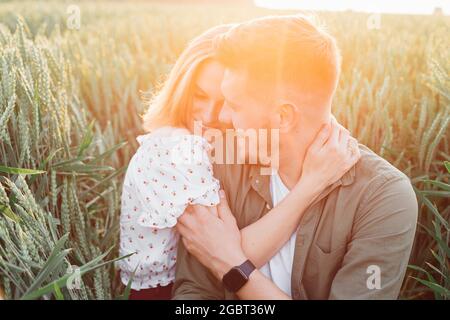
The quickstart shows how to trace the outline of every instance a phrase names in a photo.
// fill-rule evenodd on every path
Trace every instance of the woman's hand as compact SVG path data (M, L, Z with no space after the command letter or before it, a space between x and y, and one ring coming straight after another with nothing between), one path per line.
M307 185L314 188L319 192L340 179L360 158L360 154L357 141L356 139L349 135L349 131L339 124L333 116L331 123L324 126L319 132L315 139L308 149L303 164L301 177L298 184Z

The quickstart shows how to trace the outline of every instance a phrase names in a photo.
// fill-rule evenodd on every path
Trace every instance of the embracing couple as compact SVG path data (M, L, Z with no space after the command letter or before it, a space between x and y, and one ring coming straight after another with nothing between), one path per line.
M120 226L120 254L129 256L119 262L122 283L131 285L131 299L396 299L401 288L414 238L418 211L416 198L408 178L386 161L355 140L332 116L332 102L340 74L340 55L334 38L312 19L301 15L258 18L244 23L218 26L207 31L193 40L182 53L159 92L154 96L144 117L147 133L136 137L140 145L129 164L123 187ZM280 138L276 141L276 163L214 163L212 154L223 151L212 148L211 139L194 131L194 123L201 123L203 132L210 130L230 131L234 129L276 131ZM252 157L250 148L245 147L245 159ZM269 167L271 175L263 171Z

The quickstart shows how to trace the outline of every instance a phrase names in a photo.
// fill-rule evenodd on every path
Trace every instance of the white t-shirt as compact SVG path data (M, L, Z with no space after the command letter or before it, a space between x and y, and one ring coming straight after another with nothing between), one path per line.
M126 285L135 270L131 288L136 290L167 285L174 280L178 235L174 227L178 218L189 204L198 204L208 206L216 206L219 202L218 192L220 188L219 181L213 177L212 166L208 157L208 151L210 146L204 138L189 134L188 130L166 127L136 138L140 145L130 162L128 166L124 181L121 199L120 234L120 256L135 253L128 258L120 260L117 264L121 271L121 280Z
M270 279L282 290L291 297L291 277L292 269L296 238L296 232L294 232L290 238L278 252L263 266L259 270ZM273 203L275 207L290 191L283 183L278 173L271 174L270 185L270 190Z

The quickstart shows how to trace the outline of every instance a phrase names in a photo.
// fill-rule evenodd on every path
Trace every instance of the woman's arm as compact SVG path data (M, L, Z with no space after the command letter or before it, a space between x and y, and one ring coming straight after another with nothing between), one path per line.
M248 282L235 294L242 300L291 300L293 299L283 291L269 279L262 274L257 268L250 274Z
M257 221L241 230L241 244L246 256L250 259L257 268L261 267L277 253L295 231L304 212L317 196L328 186L335 182L357 162L360 156L356 141L350 136L348 131L333 119L330 125L325 125L320 131L308 150L303 163L301 178L287 196L275 207ZM356 149L348 147L350 139ZM327 165L330 159L334 159L332 165Z
M246 255L258 269L274 256L288 240L295 231L304 212L314 199L318 195L322 189L316 187L303 178L277 206L273 208L257 221L241 230L241 241L242 248Z
M241 300L292 300L292 298L283 291L260 271L256 268L250 275L246 284L235 293ZM236 255L227 257L227 263L216 265L214 269L211 270L218 279L222 279L225 274L234 266L243 264L242 263L248 259L241 250L236 250Z

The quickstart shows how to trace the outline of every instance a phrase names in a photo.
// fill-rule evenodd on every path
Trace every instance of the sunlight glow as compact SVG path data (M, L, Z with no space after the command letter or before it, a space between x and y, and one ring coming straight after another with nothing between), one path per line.
M378 0L374 1L362 0L341 0L337 1L325 0L254 0L255 5L262 7L274 9L297 9L312 10L335 11L343 11L350 10L362 12L377 13L394 13L417 14L432 14L436 8L441 8L444 14L447 15L450 13L450 0Z

